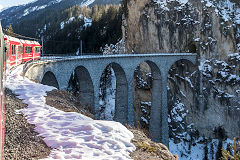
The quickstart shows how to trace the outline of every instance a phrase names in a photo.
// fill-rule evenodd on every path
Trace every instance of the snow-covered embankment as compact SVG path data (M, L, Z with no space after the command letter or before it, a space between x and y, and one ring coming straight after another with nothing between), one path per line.
M72 112L64 112L56 109L45 104L45 100L46 92L56 88L44 85L35 83L21 76L20 75L23 66L19 66L8 75L6 87L10 89L21 99L29 106L25 109L16 111L18 113L22 113L27 116L28 122L36 125L35 131L39 133L39 136L43 137L46 144L52 148L54 148L47 159L95 159L131 159L129 153L135 150L135 146L129 141L133 138L133 134L118 122L94 120L81 114Z

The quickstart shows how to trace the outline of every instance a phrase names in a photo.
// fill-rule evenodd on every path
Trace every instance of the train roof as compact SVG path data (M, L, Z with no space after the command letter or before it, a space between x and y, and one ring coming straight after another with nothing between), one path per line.
M6 40L13 41L21 43L20 39L7 35L4 35L4 38L6 38Z
M7 35L4 35L5 38L10 41L18 42L24 44L39 45L40 47L40 43L36 41L27 40L21 39Z

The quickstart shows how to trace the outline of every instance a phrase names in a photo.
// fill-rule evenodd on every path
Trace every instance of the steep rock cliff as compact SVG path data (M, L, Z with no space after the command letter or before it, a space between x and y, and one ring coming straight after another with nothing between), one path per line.
M201 58L224 58L227 54L237 52L237 46L240 46L240 42L239 38L240 34L240 7L239 9L240 2L234 3L230 2L230 0L221 0L212 2L208 0L129 0L125 1L126 9L125 19L123 25L126 44L126 52L129 53L133 52L136 53L163 52L198 52Z
M204 136L212 138L221 138L240 136L239 127L240 129L240 104L239 91L240 85L239 56L236 52L240 52L240 1L232 0L220 0L216 1L206 0L124 0L125 10L125 14L123 18L123 36L126 46L126 53L136 53L193 52L198 53L199 65L195 66L183 61L178 62L173 66L169 72L168 83L168 92L169 98L168 103L169 111L170 137L173 137L176 143L180 138L190 142L193 136ZM135 104L135 108L141 110L142 104Z

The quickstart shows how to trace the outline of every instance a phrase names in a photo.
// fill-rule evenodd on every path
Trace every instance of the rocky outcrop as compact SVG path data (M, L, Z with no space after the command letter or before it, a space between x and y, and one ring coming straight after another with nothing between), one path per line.
M169 90L168 91L169 98L168 102L169 108L170 137L175 137L175 140L182 138L186 138L190 142L193 136L202 136L214 138L220 138L240 136L240 107L239 90L240 86L239 61L239 54L232 54L240 51L240 2L231 0L221 0L217 1L205 0L177 0L173 1L167 0L125 0L125 14L123 18L123 36L126 46L126 53L135 53L194 52L198 53L199 62L199 66L193 66L189 62L179 61L173 66L169 72L168 83ZM137 91L134 98L141 102L141 95L150 95L151 89L145 91L143 87L141 91ZM141 104L138 103L135 110L139 113L138 120L141 116ZM145 99L152 99L146 97Z
M240 23L236 17L234 22L230 16L235 16L232 14L239 14L240 12L232 3L222 4L219 2L215 2L195 0L178 1L150 0L127 0L126 5L127 9L125 19L123 25L126 44L126 52L128 53L135 52L133 53L173 52L198 52L201 59L208 58L216 58L223 59L227 54L236 52L238 43L240 43L238 30ZM227 7L226 11L221 10L221 7Z
M160 143L156 143L150 140L143 132L143 131L135 129L130 129L130 131L134 134L134 138L132 139L132 143L136 146L136 150L129 155L135 160L174 160L178 160L178 156L171 153L166 146Z
M225 138L227 137L232 138L236 136L240 136L240 97L239 93L240 83L239 68L240 54L231 54L224 60L226 61L216 59L202 60L200 64L197 68L185 62L179 62L175 64L169 72L168 83L169 88L168 92L169 100L169 111L171 120L170 125L171 130L175 131L172 136L173 138L177 132L181 133L186 132L197 135L214 138ZM220 128L222 133L218 133ZM192 123L192 127L188 126ZM194 134L192 129L195 129Z

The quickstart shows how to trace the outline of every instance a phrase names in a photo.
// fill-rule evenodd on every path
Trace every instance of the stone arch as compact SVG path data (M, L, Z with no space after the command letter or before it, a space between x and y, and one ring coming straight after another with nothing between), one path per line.
M94 104L94 88L93 84L92 79L88 70L83 66L79 66L77 67L76 67L73 73L74 78L76 78L76 80L78 83L78 85L77 85L79 93L78 92L78 97L81 102L86 105L90 105L90 106L93 110Z
M169 72L172 67L177 64L182 63L183 63L189 66L191 65L192 66L196 66L196 64L195 60L190 58L190 59L185 58L181 58L181 59L176 60L172 62L169 66L168 71Z
M151 139L157 142L159 142L161 130L161 112L162 100L161 87L162 89L161 81L162 83L161 76L161 72L157 64L152 61L148 60L142 61L139 65L143 63L144 62L150 67L151 71L151 104L150 111L149 130L149 134Z
M117 121L123 124L127 123L128 109L128 85L125 71L124 70L120 64L113 62L107 65L102 73L104 73L106 69L110 66L113 70L116 78L116 84L115 101L115 110L113 120L116 121ZM101 79L100 82L101 84Z
M53 72L49 71L47 71L44 75L42 79L41 84L42 84L55 87L58 89L59 89L59 85L57 80Z

